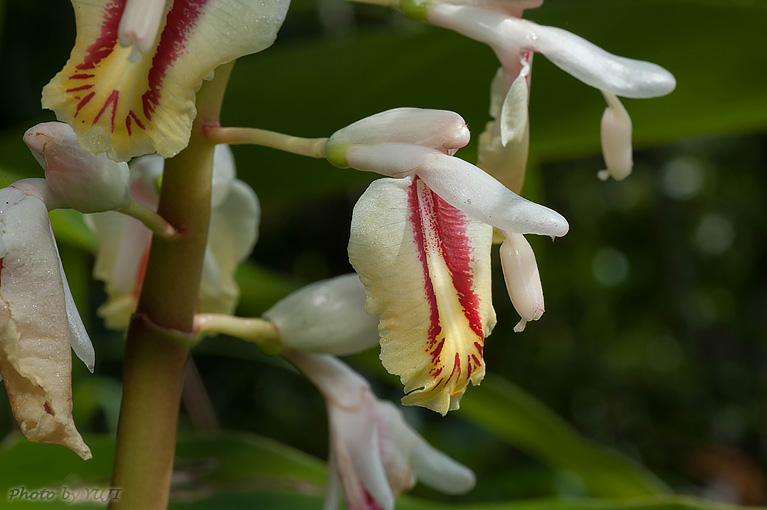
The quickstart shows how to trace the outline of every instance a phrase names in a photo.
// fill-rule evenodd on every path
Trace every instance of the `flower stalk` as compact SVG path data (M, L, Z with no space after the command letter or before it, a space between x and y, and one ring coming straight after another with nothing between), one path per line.
M325 158L325 143L328 138L305 138L288 135L272 131L254 128L241 128L210 126L205 126L204 132L211 143L236 145L241 144L259 145L313 158Z
M154 236L137 312L128 331L123 378L123 393L112 485L123 489L121 498L110 503L111 509L165 509L168 503L184 369L193 339L193 324L209 224L212 164L215 145L204 136L202 125L218 123L221 104L232 65L227 64L217 68L214 80L204 83L197 96L198 115L193 126L190 142L187 148L166 163L158 214L177 227L178 235L170 240Z
M172 238L177 235L176 229L161 216L154 211L132 199L126 206L118 210L118 212L128 215L142 222L148 228L152 231L154 235L167 240Z

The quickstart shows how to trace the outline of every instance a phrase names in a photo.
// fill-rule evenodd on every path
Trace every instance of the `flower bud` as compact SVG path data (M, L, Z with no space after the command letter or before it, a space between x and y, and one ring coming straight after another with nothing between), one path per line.
M397 143L429 147L450 155L468 143L470 139L470 133L463 118L459 115L451 111L411 108L397 108L373 115L356 122L334 133L325 144L327 159L333 164L340 167L349 167L345 155L347 148L351 145L375 145L385 143Z
M44 168L47 181L50 187L69 207L85 213L113 210L122 208L129 203L129 171L126 163L117 163L107 158L105 154L93 155L81 149L74 132L68 124L56 122L42 123L30 129L24 134L24 141Z
M544 298L538 269L533 250L523 235L514 233L504 232L507 238L500 247L501 262L507 289L514 307L521 317L520 321L513 330L518 333L524 330L527 322L537 320L544 314Z
M279 331L282 345L287 348L340 355L352 354L373 347L379 343L378 322L375 316L368 315L365 310L366 295L365 290L356 274L349 274L311 284L282 299L262 316L275 324Z
M602 150L607 170L598 174L602 180L606 180L608 176L619 181L627 177L631 173L633 166L632 141L631 142L632 126L631 120L626 110L618 98L613 94L602 92L608 104L601 121L601 132Z

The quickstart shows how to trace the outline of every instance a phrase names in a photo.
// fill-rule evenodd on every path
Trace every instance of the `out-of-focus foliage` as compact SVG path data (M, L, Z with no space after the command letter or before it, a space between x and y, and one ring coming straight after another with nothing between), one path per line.
M478 475L478 488L464 497L449 499L421 486L397 508L488 508L524 510L700 509L715 508L699 500L664 497L620 502L567 497L638 497L665 490L731 503L767 505L767 245L767 207L762 196L767 187L766 3L759 1L674 0L549 0L529 18L573 31L617 54L657 62L675 73L679 88L667 98L625 101L635 125L635 173L621 183L596 180L602 97L537 56L533 68L531 107L531 164L524 194L565 214L572 230L563 240L533 239L547 302L547 313L519 335L511 332L518 319L498 278L494 298L500 322L484 349L490 374L481 388L468 388L460 410L442 418L421 409L406 409L406 416L433 444L472 468ZM498 63L489 48L446 31L413 22L382 8L323 1L326 26L319 22L314 2L297 0L274 48L237 63L224 107L224 124L260 127L303 136L324 136L363 116L397 106L446 108L464 115L476 140L487 119L489 84ZM180 440L172 508L319 508L322 499L324 464L328 446L324 404L314 388L280 359L263 356L255 346L225 338L211 338L196 348L193 357L216 417L212 421L197 413L208 401L200 392L187 396L181 418L182 431L222 428L215 437ZM255 316L301 284L351 271L345 251L352 205L373 176L262 148L235 147L239 176L257 189L264 210L260 239L250 262L237 273L243 289L240 314ZM39 110L40 89L65 61L74 38L74 18L67 2L0 2L0 65L0 178L4 185L20 177L43 175L20 138L26 128L53 115ZM113 435L120 392L122 336L106 332L93 311L103 300L103 289L88 277L94 240L77 213L66 211L51 215L69 279L99 356L95 376L75 362L74 385L75 418L81 430ZM90 436L95 460L84 463L59 447L18 442L12 432L0 452L0 499L16 484L31 487L108 480L113 444L104 436ZM350 359L371 380L379 397L401 398L399 382L382 369L374 351ZM0 437L14 428L7 404L0 405ZM457 154L473 162L475 147L471 145ZM273 438L304 453L245 432Z

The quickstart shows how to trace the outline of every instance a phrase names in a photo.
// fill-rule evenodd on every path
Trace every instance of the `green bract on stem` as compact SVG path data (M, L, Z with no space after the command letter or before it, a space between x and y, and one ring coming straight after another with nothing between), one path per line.
M325 147L326 138L302 138L271 131L253 128L226 128L225 127L205 127L204 132L209 142L219 144L228 144L233 145L244 144L259 145L314 158L325 158Z
M140 221L153 232L153 234L164 239L170 239L177 235L176 229L161 216L156 212L132 199L127 205L117 211L132 217Z

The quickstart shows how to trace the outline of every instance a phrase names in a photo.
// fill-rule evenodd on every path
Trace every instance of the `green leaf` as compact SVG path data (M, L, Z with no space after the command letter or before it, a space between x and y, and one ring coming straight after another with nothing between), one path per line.
M668 493L669 489L660 480L647 470L615 452L584 439L563 420L533 397L502 377L488 373L480 386L471 390L471 394L461 401L460 415L484 427L509 444L561 472L563 476L563 482L572 484L575 489L580 483L590 495L602 497L637 497Z

